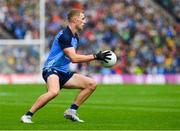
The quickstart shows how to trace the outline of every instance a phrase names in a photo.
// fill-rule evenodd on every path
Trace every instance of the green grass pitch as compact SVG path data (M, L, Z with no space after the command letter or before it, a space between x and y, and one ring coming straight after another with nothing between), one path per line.
M180 85L99 85L97 89L91 97L79 108L78 113L81 119L85 120L85 123L78 123L69 121L63 118L63 114L64 110L68 108L79 90L61 90L60 95L43 108L36 113L33 118L34 124L26 124L20 123L20 118L30 107L39 95L46 91L45 85L0 85L0 130L9 130L13 129L20 130L134 130L138 129L147 130L165 130L180 129Z

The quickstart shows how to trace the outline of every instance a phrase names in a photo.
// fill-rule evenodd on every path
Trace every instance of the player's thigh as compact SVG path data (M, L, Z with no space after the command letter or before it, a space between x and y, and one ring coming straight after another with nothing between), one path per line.
M48 90L49 91L56 93L59 92L60 88L59 77L57 75L53 74L51 75L47 78L47 84L48 88L47 86Z
M90 87L95 88L96 86L97 85L95 80L89 77L79 74L75 74L65 83L64 88L70 89L71 88L80 88L81 89Z

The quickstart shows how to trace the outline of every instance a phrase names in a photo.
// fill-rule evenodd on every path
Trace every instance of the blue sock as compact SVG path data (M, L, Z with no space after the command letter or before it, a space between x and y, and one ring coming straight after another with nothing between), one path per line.
M29 111L26 113L26 115L33 116L33 113Z
M77 106L77 105L73 103L70 108L71 109L77 110L79 106Z

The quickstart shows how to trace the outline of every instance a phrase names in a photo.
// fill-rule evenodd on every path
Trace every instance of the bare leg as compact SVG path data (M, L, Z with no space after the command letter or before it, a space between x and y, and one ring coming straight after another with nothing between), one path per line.
M92 94L94 90L88 89L90 88L84 88L86 89L82 89L75 99L74 103L79 106L83 103L84 103L85 100Z
M88 77L78 74L74 74L70 80L63 86L68 89L74 88L78 88L82 90L80 92L75 99L74 103L79 106L91 95L96 88L96 84L97 85L95 81L92 79Z
M81 89L81 90L75 99L73 104L71 105L70 109L68 109L64 112L64 116L67 120L68 119L72 121L83 122L85 122L79 118L76 114L76 111L81 104L91 95L96 88L96 82L92 79L88 77L78 74L74 74L71 79L67 82L65 82L67 83L63 86L68 89L77 88Z
M45 105L51 100L58 95L60 87L59 86L59 79L57 75L52 75L48 77L47 84L48 92L40 96L33 105L29 111L33 113L34 113L44 106Z

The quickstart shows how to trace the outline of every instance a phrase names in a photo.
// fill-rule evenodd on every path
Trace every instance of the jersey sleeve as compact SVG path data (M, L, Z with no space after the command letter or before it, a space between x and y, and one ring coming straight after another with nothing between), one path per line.
M68 36L66 36L62 34L58 39L58 41L62 49L66 48L73 47L71 44L71 38Z

